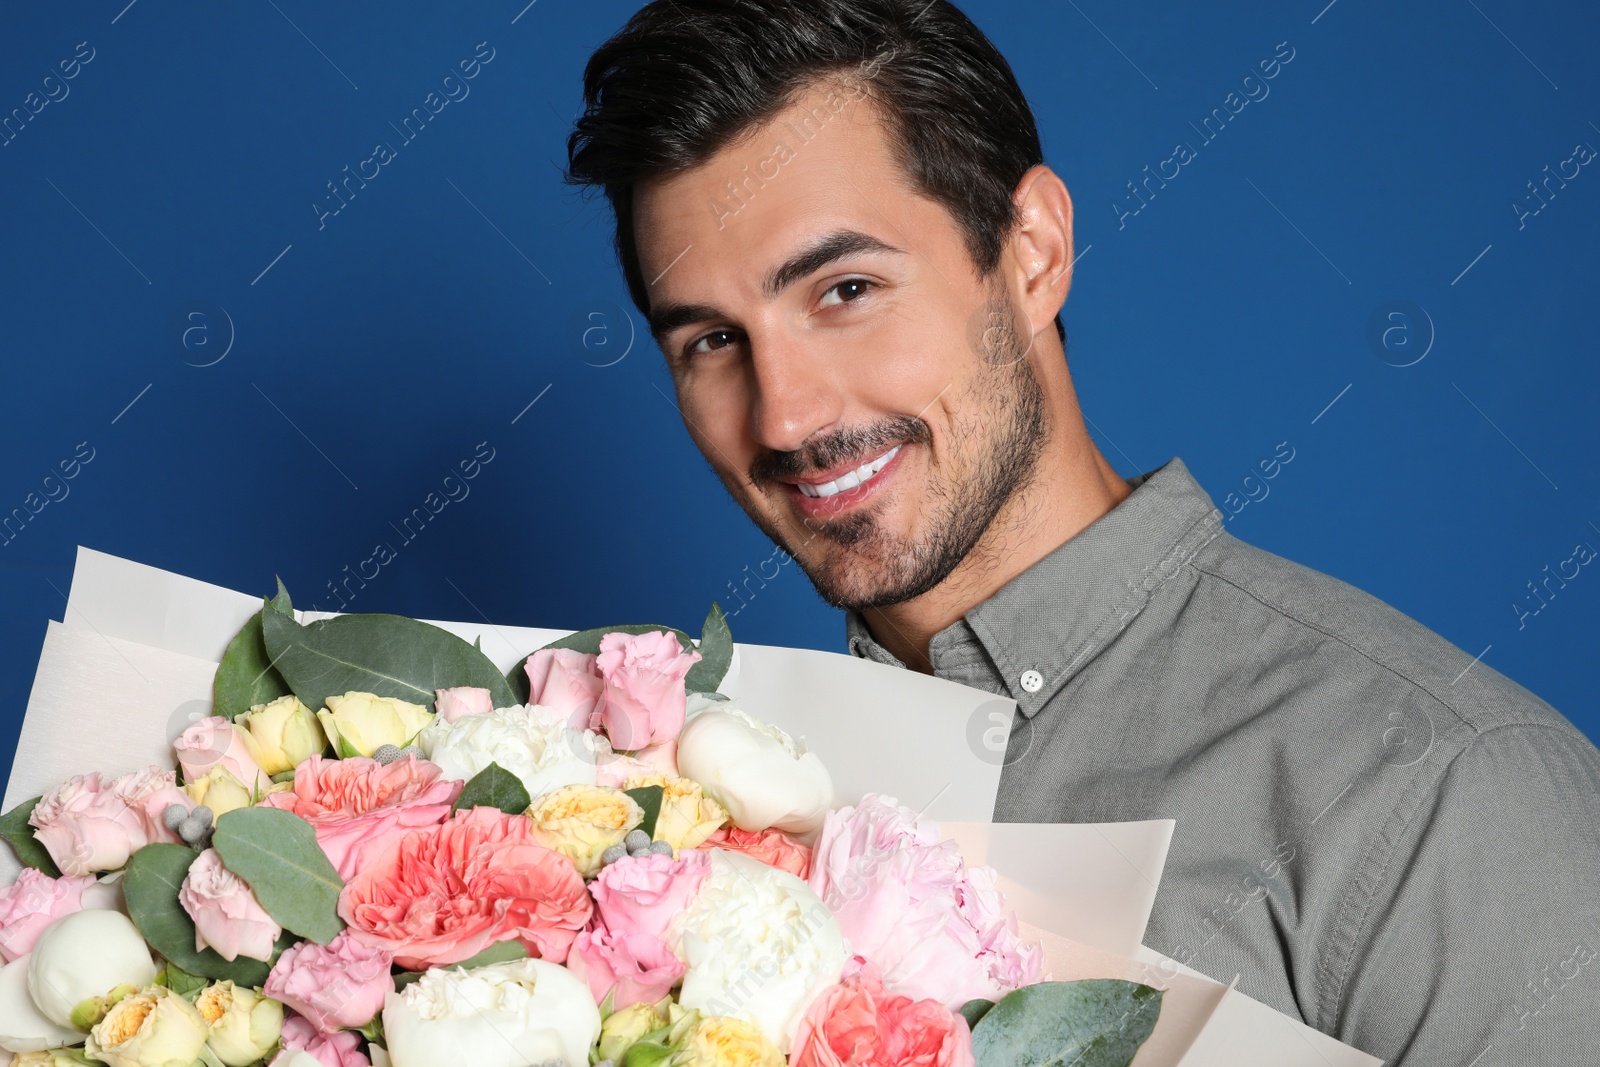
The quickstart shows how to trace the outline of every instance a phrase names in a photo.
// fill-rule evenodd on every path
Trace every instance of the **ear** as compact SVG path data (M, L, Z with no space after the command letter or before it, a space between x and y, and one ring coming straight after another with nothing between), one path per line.
M1049 167L1039 164L1029 170L1018 183L1012 198L1018 209L1019 222L1012 238L1012 249L1016 258L1016 289L1029 322L1031 336L1052 325L1066 299L1070 286L1074 255L1072 200L1064 184Z

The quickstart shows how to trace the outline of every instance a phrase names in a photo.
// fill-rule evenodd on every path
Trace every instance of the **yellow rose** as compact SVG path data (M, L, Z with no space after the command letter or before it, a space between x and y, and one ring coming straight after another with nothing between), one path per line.
M436 717L423 706L392 698L379 697L371 693L352 691L339 696L331 695L326 698L326 707L315 713L337 755L344 757L352 748L358 755L370 757L386 743L404 747Z
M283 1018L283 1005L278 1001L264 996L250 988L235 986L233 982L224 980L213 984L200 993L194 1005L208 1026L207 1046L226 1067L244 1067L261 1059L278 1044Z
M243 785L235 776L222 765L218 763L204 777L185 784L182 788L196 803L210 808L213 814L213 821L223 813L240 808L251 806L263 797L293 789L289 782L270 784L254 793Z
M655 827L654 838L668 842L675 850L693 848L702 843L728 820L730 814L720 803L705 794L699 783L683 777L667 778L657 775L640 775L627 779L624 788L629 789L660 785L664 790L662 805Z
M185 784L182 788L197 804L209 807L215 816L240 808L252 805L251 792L226 767L218 763L205 776Z
M785 1067L786 1059L755 1025L738 1018L722 1016L701 1017L694 1027L683 1036L677 1050L668 1061L668 1067Z
M668 1026L669 1020L664 1010L670 1003L670 999L655 1005L645 1002L639 1002L611 1014L603 1021L598 1047L600 1058L621 1065L628 1050L647 1035Z
M309 756L323 752L326 744L325 736L317 718L295 695L291 694L264 704L254 705L235 721L250 753L268 774L278 774L292 769Z
M628 832L643 820L643 811L635 801L620 789L583 785L567 785L538 797L526 813L533 823L533 837L538 844L567 856L585 879L594 877L602 867L602 855L608 847L622 843Z
M92 1030L86 1041L85 1054L115 1067L190 1067L199 1057L206 1043L207 1026L199 1011L183 997L162 986L150 986L143 991L120 1000Z

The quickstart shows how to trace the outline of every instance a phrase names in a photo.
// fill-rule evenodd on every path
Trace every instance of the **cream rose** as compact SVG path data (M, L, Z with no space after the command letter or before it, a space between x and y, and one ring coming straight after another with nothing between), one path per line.
M360 691L351 691L341 695L331 695L325 698L326 707L317 712L317 716L335 753L342 757L351 748L359 755L369 757L386 743L404 747L435 719L435 715L421 705ZM342 736L346 745L339 744Z
M254 758L269 775L291 770L309 756L322 753L326 746L326 737L317 716L291 693L267 703L255 705L238 717L235 723Z
M567 856L585 879L594 877L602 867L602 855L608 847L622 843L628 832L640 824L644 814L637 802L621 790L589 785L566 785L536 799L527 813L533 824L533 838L538 844Z

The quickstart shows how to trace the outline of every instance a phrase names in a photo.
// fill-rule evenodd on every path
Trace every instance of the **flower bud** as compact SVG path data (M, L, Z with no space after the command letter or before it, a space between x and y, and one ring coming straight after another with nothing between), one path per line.
M290 694L264 704L254 705L235 721L256 760L269 775L291 770L310 755L323 753L326 743L325 735L315 714L294 695Z
M206 1045L226 1067L244 1067L264 1057L279 1041L283 1019L283 1005L246 987L236 987L232 981L220 981L206 988L196 1000L195 1006L207 1025Z
M45 1017L38 1009L28 991L27 984L31 955L25 954L0 968L0 1047L15 1053L35 1052L80 1041L83 1035L69 1027L60 1025Z
M73 1011L86 999L104 997L118 986L146 987L154 978L158 970L141 934L127 915L114 911L88 910L68 915L54 922L41 935L30 958L27 979L28 992L43 1015L60 1026L71 1026Z
M406 745L436 717L424 706L360 691L351 691L341 695L331 695L326 698L326 707L317 712L317 717L337 755L342 757L352 748L358 755L370 757L383 744Z

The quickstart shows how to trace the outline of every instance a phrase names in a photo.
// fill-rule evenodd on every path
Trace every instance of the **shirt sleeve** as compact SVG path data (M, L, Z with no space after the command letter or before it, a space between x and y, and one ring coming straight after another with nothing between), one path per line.
M1420 804L1376 837L1391 857L1376 876L1333 1009L1336 1037L1397 1067L1500 1067L1594 1062L1600 1048L1600 752L1573 727L1556 724L1515 724L1486 729L1456 755Z

